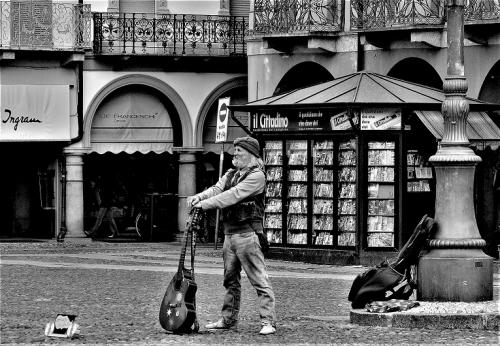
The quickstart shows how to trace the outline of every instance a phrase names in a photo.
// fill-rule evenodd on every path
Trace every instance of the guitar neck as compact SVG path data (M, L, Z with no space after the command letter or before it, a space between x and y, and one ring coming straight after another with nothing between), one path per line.
M189 218L189 222L188 222L186 231L184 232L183 245L181 252L177 273L179 274L183 273L185 258L186 253L187 249L187 244L188 236L191 230L191 226L193 222L198 216L199 211L198 211L196 207L192 212L192 214Z

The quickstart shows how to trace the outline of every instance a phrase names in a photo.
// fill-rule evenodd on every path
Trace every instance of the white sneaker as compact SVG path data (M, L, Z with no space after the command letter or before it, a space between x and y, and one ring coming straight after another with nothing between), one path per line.
M267 335L276 333L276 328L274 327L270 324L264 324L261 329L259 333L259 334L263 335Z
M223 319L219 319L219 320L215 322L209 323L204 327L207 329L229 329L234 328L237 326L235 325L229 325L225 323Z

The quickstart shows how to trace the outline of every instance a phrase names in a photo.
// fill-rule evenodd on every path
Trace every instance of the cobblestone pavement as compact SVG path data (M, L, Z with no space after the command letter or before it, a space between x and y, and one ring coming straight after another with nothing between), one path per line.
M474 330L460 330L412 329L357 326L349 323L350 305L346 298L353 278L366 269L359 266L337 266L277 261L268 261L268 268L277 299L278 333L268 336L260 336L255 293L247 279L243 278L243 296L238 330L212 332L204 329L202 325L217 318L222 302L222 262L219 251L206 247L198 248L196 265L197 297L197 315L202 327L200 333L193 335L172 335L163 331L158 321L159 306L166 288L177 268L179 252L179 244L151 243L57 243L48 241L40 243L0 243L1 258L0 287L1 308L0 343L5 344L170 344L178 345L193 344L451 344L499 344L498 331ZM46 323L53 320L57 313L78 315L76 321L80 326L80 336L72 340L47 338L43 335Z

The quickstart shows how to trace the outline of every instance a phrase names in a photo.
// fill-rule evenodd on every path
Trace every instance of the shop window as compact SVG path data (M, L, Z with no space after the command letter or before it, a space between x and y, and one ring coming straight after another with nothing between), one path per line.
M38 174L40 205L42 209L49 210L55 209L55 170L39 170Z

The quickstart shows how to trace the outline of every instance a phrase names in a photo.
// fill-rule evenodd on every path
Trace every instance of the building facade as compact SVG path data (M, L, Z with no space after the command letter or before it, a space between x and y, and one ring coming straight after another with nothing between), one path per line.
M2 194L3 212L10 214L3 219L2 236L55 237L63 227L67 237L85 237L84 231L92 229L98 212L93 185L100 184L101 199L107 194L112 201L112 214L120 234L138 235L133 229L141 224L142 238L172 240L184 226L186 197L195 193L199 184L208 184L217 178L218 155L223 146L215 143L215 127L218 98L229 97L233 103L247 103L246 64L246 43L249 3L235 1L231 7L227 1L192 2L142 1L117 1L69 1L65 4L54 1L2 1L2 103L21 104L23 97L41 97L40 107L46 109L44 116L66 129L53 128L53 139L46 132L39 136L28 132L9 137L4 125L0 138L4 154L11 169L2 172L5 182L23 178L27 161L33 162L30 176L16 185L4 183L10 194ZM67 8L85 8L84 15L75 15L67 21L85 26L84 31L71 32L75 41L85 35L85 43L62 48L56 44L60 30L59 16L66 15ZM29 28L24 24L30 18L43 23L46 33L37 27ZM229 140L244 131L231 122ZM20 111L29 122L38 109ZM27 45L16 41L40 39L39 45ZM107 234L108 213L103 221L102 236ZM42 232L38 220L42 217L49 219ZM65 109L54 109L62 100L67 100ZM23 119L17 115L20 125L12 122L11 126L24 126ZM9 122L8 115L3 113L4 124ZM232 149L227 144L223 150L227 152ZM28 154L37 160L25 160ZM45 199L50 199L49 206L44 206ZM60 85L69 85L62 91Z
M0 1L0 85L1 103L0 148L3 165L6 169L2 169L0 189L1 217L0 231L2 237L26 237L53 238L64 220L63 183L66 179L66 163L63 151L71 143L82 139L82 65L85 50L91 48L91 18L90 6L74 2L70 3L13 1Z
M220 150L230 159L231 139L246 133L231 120L228 140L224 146L214 142L218 98L231 97L231 104L242 104L322 82L328 82L359 71L368 71L441 90L446 73L446 17L444 1L336 0L219 0L213 1L111 0L33 1L2 0L0 80L2 94L1 153L10 168L1 172L2 236L54 237L63 229L68 237L81 237L94 225L97 213L93 183L101 183L113 192L113 213L121 234L141 227L141 238L173 240L183 228L186 214L185 198L217 180ZM466 1L465 58L469 97L500 104L500 8L497 0ZM498 237L499 210L498 203L498 143L480 136L473 144L483 159L476 172L477 218L483 237ZM407 171L417 158L432 154L439 143L439 131L432 132L419 115L409 116L407 125L420 133L399 135L417 143L425 142L423 152L400 152L397 162L405 162L404 174L414 177ZM305 244L298 244L297 249L346 250L331 246L316 247L316 236L310 229ZM348 256L355 258L368 243L365 226L364 240L355 240L355 252L348 248ZM406 193L419 182L415 175L415 181L398 178ZM247 126L247 113L240 113L235 116ZM41 132L38 120L45 122L51 131ZM388 250L397 250L404 238L400 237ZM28 108L22 99L41 99ZM278 241L275 246L287 248L294 242ZM328 235L334 238L339 230L333 226ZM350 141L335 141L336 150ZM498 115L489 112L489 117L498 124ZM424 204L433 205L432 194Z

